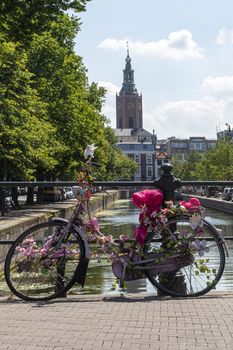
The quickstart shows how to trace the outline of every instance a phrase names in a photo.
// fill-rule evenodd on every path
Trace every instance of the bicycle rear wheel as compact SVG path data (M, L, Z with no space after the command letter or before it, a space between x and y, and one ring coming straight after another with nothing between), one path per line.
M63 295L73 284L73 279L74 273L78 265L84 257L84 247L81 238L71 230L70 232L66 232L66 223L61 223L50 221L33 226L21 234L11 246L7 255L5 263L5 275L6 281L11 291L20 298L27 301L43 301L52 299Z
M217 283L220 279L223 273L225 264L225 253L221 239L215 229L207 223L203 221L203 232L198 234L191 226L188 216L182 216L169 220L167 225L168 230L162 227L160 231L151 232L148 236L145 243L144 250L144 255L159 255L158 265L167 265L168 267L160 268L160 270L151 268L146 271L146 276L155 288L164 294L176 297L194 297L203 295L215 287ZM176 239L172 240L169 236L169 230L174 232ZM177 267L175 269L169 267L169 264ZM166 243L164 238L166 235Z

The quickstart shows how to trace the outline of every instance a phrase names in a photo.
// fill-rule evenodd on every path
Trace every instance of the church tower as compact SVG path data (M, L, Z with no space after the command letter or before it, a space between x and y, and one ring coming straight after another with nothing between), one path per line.
M125 68L123 71L123 82L122 87L120 91L116 96L116 129L143 129L142 106L142 95L138 93L138 92L135 86L134 79L134 71L131 66L131 59L129 55L129 49L127 46L127 56L125 60L126 62Z

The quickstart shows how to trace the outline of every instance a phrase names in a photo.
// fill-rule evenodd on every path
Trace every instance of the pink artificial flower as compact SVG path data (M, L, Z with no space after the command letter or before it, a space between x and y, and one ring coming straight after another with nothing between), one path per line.
M200 201L196 198L190 198L189 202L183 201L180 202L181 207L182 206L189 211L192 212L198 207L200 206Z
M144 245L145 239L147 235L147 228L142 226L138 226L140 227L136 228L134 235L135 236L135 240L142 246Z
M197 207L201 206L200 205L200 201L196 198L190 198L189 202L194 206Z
M171 200L167 201L165 201L166 207L168 208L172 208L173 205L173 201Z
M95 231L98 231L100 227L100 226L97 219L94 217L93 217L88 221L88 225L90 228L91 229Z
M155 212L153 211L158 211L162 208L161 207L163 199L163 193L159 190L146 190L138 192L137 192L133 194L132 200L136 207L141 208L146 207L150 213Z

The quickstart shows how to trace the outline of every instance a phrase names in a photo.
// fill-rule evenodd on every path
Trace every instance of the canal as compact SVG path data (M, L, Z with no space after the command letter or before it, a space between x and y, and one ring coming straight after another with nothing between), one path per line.
M101 231L116 238L121 234L125 234L133 238L133 233L138 223L138 218L139 210L128 200L116 201L113 208L104 211L97 214L96 215L101 226ZM84 289L80 289L79 285L71 289L71 294L121 294L122 290L117 286L115 277L112 272L111 267L111 263L104 257L99 263L95 260L90 261L86 282ZM218 228L222 230L225 237L229 236L233 237L233 215L222 213L218 211L206 209L206 219ZM230 256L226 260L226 264L224 273L216 288L217 291L233 291L233 240L227 240ZM138 280L127 282L125 292L128 293L137 293L141 292L156 293L154 288L147 279ZM4 278L3 272L0 272L0 295L7 295L9 291ZM91 245L93 252L96 248Z
M128 200L123 200L115 203L114 208L102 212L97 215L99 221L101 225L101 229L104 233L113 235L115 238L122 234L132 236L135 228L138 224L138 216L139 210L132 205ZM106 294L111 293L121 293L122 291L117 287L113 286L115 283L115 278L112 273L110 263L103 259L100 263L91 263L88 274L85 287L82 293L98 294L102 293ZM225 237L229 236L233 236L233 219L232 215L213 210L206 209L206 219L218 228L222 230ZM226 264L223 276L217 286L216 291L233 291L233 241L228 239L229 256L226 260ZM146 278L141 280L127 282L126 292L130 293L145 292L154 293L155 289Z

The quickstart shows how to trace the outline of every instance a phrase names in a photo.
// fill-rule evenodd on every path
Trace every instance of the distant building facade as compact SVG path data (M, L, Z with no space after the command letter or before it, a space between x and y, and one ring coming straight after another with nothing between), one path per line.
M127 48L127 53L125 67L123 71L123 81L121 90L116 96L116 125L115 134L117 138L117 147L130 158L138 163L138 170L132 180L139 181L150 181L160 176L162 166L166 163L171 162L173 157L177 157L182 161L186 161L191 152L195 151L202 154L216 146L217 139L208 139L204 137L197 137L181 138L171 137L167 139L158 140L154 132L152 133L143 128L143 117L142 94L139 94L134 81L134 71L131 65L131 59ZM228 137L233 137L233 132L229 126L229 130L218 133L218 139Z
M217 133L217 139L220 140L228 139L232 141L233 143L233 128L232 130L230 126L231 125L225 124L229 126L228 127L226 130L221 131Z
M125 69L123 71L123 82L122 87L119 93L116 97L116 129L143 129L142 104L142 95L138 93L138 92L135 86L134 79L134 71L131 66L131 59L129 55L129 50L127 50L127 53Z
M134 71L131 65L131 59L129 55L129 51L127 48L127 54L125 68L123 71L123 82L121 90L116 96L116 125L115 134L117 138L117 147L130 158L137 162L138 166L138 170L134 176L133 180L138 181L150 181L156 178L160 170L160 166L156 165L161 162L165 162L167 158L157 160L156 156L157 154L157 138L155 134L143 129L143 117L142 98L142 94L139 94L136 88L134 80Z
M183 161L187 160L187 159L191 152L195 151L202 154L211 149L215 147L217 140L215 139L207 139L204 137L190 137L189 139L185 139L181 138L172 137L167 139L167 153L169 158L173 158L175 156L179 158L179 159Z
M130 158L134 160L138 165L138 169L135 175L133 180L138 181L148 181L152 180L156 177L155 164L155 158L156 136L143 129L116 129L115 131L118 141L117 145L120 150Z

